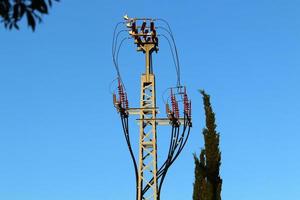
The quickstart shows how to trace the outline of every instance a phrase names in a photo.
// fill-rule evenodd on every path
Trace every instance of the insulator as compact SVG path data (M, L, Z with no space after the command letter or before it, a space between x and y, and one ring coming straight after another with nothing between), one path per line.
M125 108L128 109L129 107L128 98L127 97L127 93L125 93Z
M175 113L176 109L176 105L174 104L172 104L172 112Z
M125 108L126 104L126 100L123 86L119 78L118 82L118 86L119 100L120 105L124 108Z
M171 96L172 110L173 113L175 118L179 118L179 112L178 103L174 94L173 95L173 91L171 88Z
M188 97L186 93L186 90L184 93L184 111L187 115L189 111L189 102Z
M123 90L122 89L121 98L122 107L125 108L125 104L126 100L125 95Z
M118 89L119 99L121 102L122 88L122 87L120 79L118 79Z
M157 34L156 30L152 30L151 34L153 38L154 36L154 39L157 35Z
M150 23L150 29L152 32L156 30L155 29L154 22L152 20Z
M141 30L143 33L146 26L146 22L145 20L142 24L141 29Z
M171 99L172 105L172 109L173 113L175 113L176 107L176 100L175 96L172 96Z
M187 99L185 94L183 99L184 109L185 114L187 111Z
M172 112L175 113L175 109L176 107L175 102L176 100L174 94L173 96L173 92L171 88L171 100L172 108Z
M176 102L175 106L176 104L175 109L175 117L178 118L179 118L179 108L177 100Z
M191 101L190 99L189 106L189 117L191 117L192 111L192 106L191 108L192 103L191 105Z
M125 102L125 95L123 91L123 89L121 93L121 98L122 102Z
M132 31L132 32L137 33L136 24L136 22L132 22L132 27L131 25Z

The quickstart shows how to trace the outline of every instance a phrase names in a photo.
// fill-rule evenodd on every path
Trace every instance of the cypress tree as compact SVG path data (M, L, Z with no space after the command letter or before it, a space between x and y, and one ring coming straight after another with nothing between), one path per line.
M210 101L210 96L205 93L205 91L200 91L203 97L204 108L205 112L206 122L206 126L203 130L203 134L205 143L205 148L201 150L200 159L194 153L195 167L195 180L194 185L193 200L221 200L221 194L222 180L220 177L219 173L221 162L221 154L219 148L219 134L216 130L215 118L215 114L212 109Z

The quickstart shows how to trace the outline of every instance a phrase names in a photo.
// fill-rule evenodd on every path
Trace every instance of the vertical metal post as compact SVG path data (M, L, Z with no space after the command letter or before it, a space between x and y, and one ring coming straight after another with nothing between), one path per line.
M141 76L141 80L140 115L140 131L139 154L139 159L138 182L138 200L158 200L157 171L157 149L156 122L156 105L155 82L155 77L152 72L151 59L152 48L154 47L153 44L145 44L144 48L146 60L146 73ZM147 185L151 187L144 195L142 192L143 188ZM149 181L153 178L153 182Z

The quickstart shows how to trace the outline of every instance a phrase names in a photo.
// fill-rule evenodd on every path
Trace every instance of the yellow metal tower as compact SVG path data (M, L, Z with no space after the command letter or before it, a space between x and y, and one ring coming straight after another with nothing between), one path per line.
M152 43L147 43L140 47L145 52L146 60L146 72L141 77L141 83L140 112L140 131L139 154L138 184L138 200L146 200L150 199L157 200L158 189L157 182L157 151L156 120L155 122L157 112L156 105L155 82L155 76L152 72L151 59L151 55L156 46ZM147 194L142 195L142 190L145 185L149 185L150 189L148 190ZM153 180L153 182L150 181Z
M172 109L169 108L169 104L166 104L167 118L157 118L158 109L156 105L156 98L155 77L152 66L152 53L158 51L158 37L154 23L155 20L146 18L129 18L125 15L126 24L129 29L129 33L137 46L137 50L144 53L145 57L145 73L141 74L140 108L129 108L128 104L127 95L124 88L118 71L118 82L119 100L114 93L114 104L121 116L122 125L129 150L134 164L136 176L136 200L159 200L161 187L167 172L169 168L181 152L187 141L189 134L191 125L191 105L186 93L185 87L181 86L176 87L184 105L184 116L180 119L178 103L171 89L171 96ZM165 125L172 126L172 130L169 153L165 162L158 169L157 158L157 125ZM131 147L129 134L128 119L128 115L138 115L140 119L137 119L139 126L139 144L138 165ZM139 26L135 23L138 21L142 22ZM180 135L180 126L183 126L182 132Z
M145 55L145 73L141 75L141 86L140 107L139 109L129 110L129 114L137 114L136 110L139 110L139 124L140 128L139 151L138 183L137 187L138 191L138 200L158 200L157 168L157 141L156 128L157 124L156 119L156 115L158 111L156 107L155 76L152 67L152 54L154 51L158 52L157 42L158 42L154 25L154 22L150 19L144 19L144 20L140 28L140 32L137 31L136 24L136 19L129 20L127 26L131 29L130 34L134 39L137 46L137 50L143 52ZM143 193L144 186L149 186L148 192ZM149 29L146 28L147 24L148 20L150 23Z

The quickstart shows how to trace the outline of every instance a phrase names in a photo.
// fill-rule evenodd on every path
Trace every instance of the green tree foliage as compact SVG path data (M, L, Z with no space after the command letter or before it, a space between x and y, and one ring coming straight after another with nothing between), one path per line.
M19 25L18 25L21 19L25 16L26 16L28 26L32 28L33 32L34 31L36 26L36 22L41 22L42 20L42 15L44 14L48 14L49 7L51 7L53 2L54 1L58 1L60 0L0 0L0 19L4 24L5 28L11 29L16 28L14 29L19 29Z
M203 91L200 91L203 97L204 107L206 119L206 126L203 130L204 139L205 143L205 148L201 150L200 157L199 159L194 153L195 167L195 178L193 196L193 200L221 200L221 194L222 180L220 177L219 173L221 162L221 154L219 148L219 134L216 130L215 118L215 114L212 109L210 101L210 96Z

